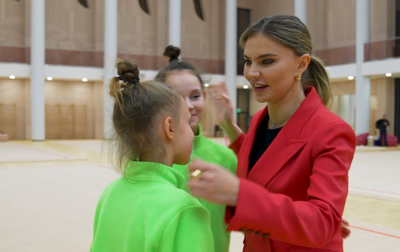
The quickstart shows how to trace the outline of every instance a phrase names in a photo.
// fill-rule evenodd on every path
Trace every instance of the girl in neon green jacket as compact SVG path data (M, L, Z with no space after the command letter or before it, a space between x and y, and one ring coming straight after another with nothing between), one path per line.
M198 200L193 197L184 190L186 179L181 173L171 167L174 163L183 165L189 162L192 149L193 133L188 123L190 119L187 105L179 93L168 87L155 81L145 82L140 82L137 66L127 61L118 61L117 66L119 76L110 80L110 95L114 98L115 102L112 119L115 132L115 144L117 148L117 163L123 176L109 184L100 197L94 219L94 228L91 252L115 251L122 252L128 251L149 252L181 252L185 251L204 252L214 251L213 239L210 226L210 217L208 212Z
M203 89L203 81L198 70L187 62L179 62L178 58L180 51L179 47L169 46L163 55L170 58L169 64L156 75L156 80L163 82L179 91L184 98L188 106L191 116L189 123L195 136L194 138L192 158L198 158L209 163L217 164L236 174L237 160L236 156L233 151L226 147L216 143L207 138L202 135L202 129L200 123L202 118L205 105L205 93ZM201 199L198 200L206 207L210 214L211 218L211 227L214 239L215 251L222 252L229 252L230 233L226 231L227 226L224 221L225 205L217 204ZM183 175L184 175L187 182L189 179L187 165L174 165L173 167ZM184 188L188 191L187 187Z

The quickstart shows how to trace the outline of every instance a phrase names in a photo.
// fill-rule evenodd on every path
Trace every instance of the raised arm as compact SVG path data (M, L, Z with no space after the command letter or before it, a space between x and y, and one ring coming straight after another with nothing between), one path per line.
M231 143L235 141L243 132L239 127L234 121L234 109L231 100L228 95L228 91L225 82L220 82L217 84L211 85L208 90L208 92L212 106L213 115L218 124L224 131L228 137Z

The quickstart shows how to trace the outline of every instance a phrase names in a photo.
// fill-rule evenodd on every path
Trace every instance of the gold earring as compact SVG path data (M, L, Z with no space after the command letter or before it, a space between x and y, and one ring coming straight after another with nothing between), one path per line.
M298 77L297 75L295 79L298 81L302 80L301 79L301 75L298 75Z

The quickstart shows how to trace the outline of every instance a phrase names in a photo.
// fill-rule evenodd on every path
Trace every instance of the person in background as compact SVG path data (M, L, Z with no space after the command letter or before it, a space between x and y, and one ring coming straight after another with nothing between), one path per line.
M200 73L191 63L175 61L170 60L170 64L168 65L158 73L155 79L160 81L180 92L184 98L191 115L189 123L194 135L192 159L197 158L209 163L216 164L222 167L230 173L235 175L237 164L237 158L233 151L225 146L218 144L202 135L202 128L200 123L204 115L205 103L205 97L204 84ZM211 227L214 239L215 251L222 252L229 252L230 232L226 231L227 226L224 222L225 204L217 204L201 199L200 202L206 207L210 214L211 218ZM173 165L173 168L185 176L185 180L189 181L187 165ZM167 53L166 57L177 58L179 55ZM171 51L180 51L178 47L173 47Z
M242 231L245 235L243 251L261 251L265 252L298 251L343 252L342 217L348 192L348 174L355 150L356 138L353 129L339 117L327 109L332 97L329 79L324 66L312 53L311 37L307 28L297 17L288 15L266 16L248 27L241 37L239 42L244 51L244 75L251 85L256 101L269 104L253 116L247 135L233 122L233 107L228 96L224 92L224 85L216 86L210 94L213 101L215 117L229 138L232 148L238 156L237 177L216 165L194 160L188 167L191 172L197 174L197 180L192 179L187 183L192 195L214 202L227 205L225 219L228 224L228 230Z
M383 114L382 118L377 121L376 124L376 128L379 129L380 138L380 144L383 146L388 146L387 139L387 132L386 130L387 126L390 126L390 124L388 120L387 119L387 115L385 114Z
M105 251L116 252L132 251L149 252L196 251L200 252L214 251L213 239L210 226L210 219L208 211L202 206L198 200L183 190L186 180L182 174L170 167L174 164L187 164L190 158L194 136L189 124L191 119L186 102L178 92L163 84L154 81L140 82L138 66L126 61L117 61L118 77L111 78L110 87L110 94L115 100L112 118L115 135L113 142L116 147L116 156L119 169L123 176L109 184L103 192L98 202L94 220L93 239L90 251L95 252Z

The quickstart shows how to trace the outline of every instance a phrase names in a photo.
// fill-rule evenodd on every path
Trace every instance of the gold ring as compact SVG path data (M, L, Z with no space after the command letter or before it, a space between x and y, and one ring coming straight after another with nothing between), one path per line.
M197 180L199 180L201 176L202 172L200 169L196 169L192 174L191 172L191 178Z

